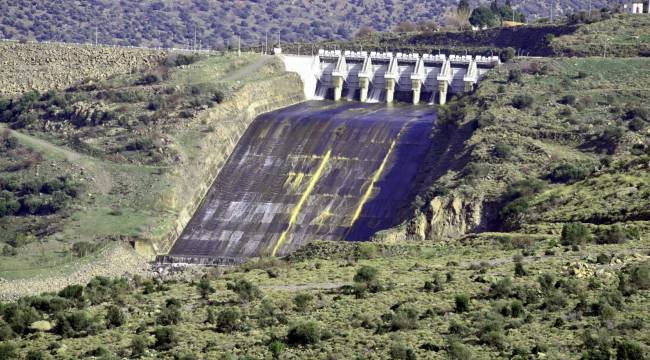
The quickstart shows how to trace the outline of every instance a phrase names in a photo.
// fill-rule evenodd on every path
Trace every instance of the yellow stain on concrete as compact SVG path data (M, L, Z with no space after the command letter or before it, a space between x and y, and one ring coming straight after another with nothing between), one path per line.
M284 188L288 188L294 191L298 189L303 180L305 176L305 174L301 172L289 172L286 180L283 186Z
M324 211L319 214L319 216L315 218L313 223L314 223L319 226L323 226L328 218L334 215L335 214L331 213L329 208L326 208Z
M275 256L278 251L285 241L289 231L295 223L302 207L313 191L321 176L325 167L329 161L331 154L331 149L329 149L322 158L317 169L313 174L305 190L302 194L298 202L292 210L287 228L282 233L271 253L271 256Z
M375 172L372 178L370 183L360 201L355 211L352 219L350 223L350 227L352 227L358 218L365 204L371 195L374 188L374 184L378 181L382 174L384 170L386 164L395 147L397 140L393 140L390 146L379 167ZM397 137L399 139L399 133Z

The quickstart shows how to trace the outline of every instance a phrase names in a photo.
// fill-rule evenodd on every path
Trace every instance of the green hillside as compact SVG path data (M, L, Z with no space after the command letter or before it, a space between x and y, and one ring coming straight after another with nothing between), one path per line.
M125 2L92 0L82 2L69 0L50 2L20 0L0 3L0 37L12 39L35 39L41 41L56 41L86 43L98 41L103 44L136 45L145 46L221 48L228 45L235 45L239 34L245 46L261 45L268 31L269 44L275 44L279 31L282 42L307 42L332 39L351 39L358 29L365 25L380 31L386 31L405 21L416 23L434 21L439 23L446 9L458 5L456 0L434 1L361 0L349 1L328 1L317 4L308 0L290 1L233 1L199 0L167 1L155 0ZM513 1L514 5L532 19L550 16L549 2ZM584 1L570 0L555 10L555 16L589 8ZM594 0L593 7L597 9L605 5L606 1Z

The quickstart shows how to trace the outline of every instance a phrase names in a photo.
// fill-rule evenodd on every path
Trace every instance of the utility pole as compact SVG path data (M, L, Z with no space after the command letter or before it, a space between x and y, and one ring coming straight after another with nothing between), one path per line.
M280 34L280 30L278 30L278 48L281 48L281 43Z
M241 37L242 36L238 35L238 56L241 56Z
M265 32L265 42L264 53L267 54L268 54L268 28Z
M98 28L99 27L95 26L95 46L99 45L98 44Z

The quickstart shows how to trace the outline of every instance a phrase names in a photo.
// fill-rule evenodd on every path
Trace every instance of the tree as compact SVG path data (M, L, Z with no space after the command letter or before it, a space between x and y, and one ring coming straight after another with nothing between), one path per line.
M208 298L210 294L213 294L216 290L212 287L208 278L206 275L203 275L200 280L197 286L201 298L206 299Z
M468 0L460 0L457 7L457 11L460 12L469 12L470 10L470 5Z
M169 327L159 327L154 330L153 334L155 338L155 343L154 345L156 349L161 350L168 350L176 346L178 340L178 336L175 332L173 328Z
M227 288L232 291L236 293L239 297L240 301L246 303L256 299L261 298L262 294L258 287L249 281L244 279L238 279L233 282L227 284Z
M578 245L582 244L587 241L591 240L591 233L588 227L581 223L570 223L568 224L564 224L562 229L561 240L562 245Z
M114 327L119 327L123 325L126 321L126 316L121 309L116 306L109 306L106 317L106 321L109 328Z
M472 25L479 27L495 27L501 25L501 18L490 9L484 6L480 6L472 11L470 16L469 21Z
M458 9L448 8L445 12L443 16L443 21L445 25L445 28L451 31L461 31L469 29L470 25L469 21L470 13L469 9L463 10L459 7Z

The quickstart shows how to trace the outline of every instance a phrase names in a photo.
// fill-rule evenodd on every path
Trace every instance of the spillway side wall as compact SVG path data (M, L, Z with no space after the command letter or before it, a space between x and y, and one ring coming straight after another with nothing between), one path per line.
M286 73L276 77L247 84L237 92L235 96L215 108L204 112L197 120L209 126L213 131L201 134L199 145L201 155L182 162L171 176L174 182L181 185L169 189L161 198L161 207L175 212L175 218L168 228L160 229L149 238L136 243L136 250L143 255L152 256L166 254L180 235L196 210L247 128L258 115L304 101L303 83L297 74Z

